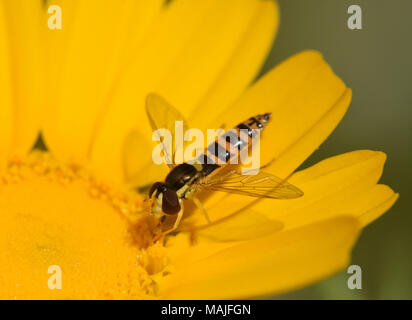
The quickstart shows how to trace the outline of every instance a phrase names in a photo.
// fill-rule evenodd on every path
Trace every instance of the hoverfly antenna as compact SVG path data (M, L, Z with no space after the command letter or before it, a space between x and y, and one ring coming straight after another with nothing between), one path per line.
M270 120L271 120L272 116L272 113L265 113L263 116L264 121L266 121L266 122Z

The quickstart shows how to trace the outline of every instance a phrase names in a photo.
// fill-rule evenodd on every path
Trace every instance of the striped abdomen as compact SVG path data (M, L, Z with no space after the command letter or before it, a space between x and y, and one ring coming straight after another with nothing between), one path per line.
M271 117L271 113L267 113L253 117L239 124L234 128L230 129L221 136L213 143L208 146L204 154L200 156L202 164L202 172L204 176L207 176L217 169L231 162L233 163L235 159L239 162L239 157L242 150L247 149L252 145L252 141L255 139L257 131L261 132L266 126Z

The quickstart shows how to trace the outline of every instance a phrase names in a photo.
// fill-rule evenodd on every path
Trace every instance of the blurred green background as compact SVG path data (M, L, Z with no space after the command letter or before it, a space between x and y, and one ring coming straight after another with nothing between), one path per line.
M262 72L263 73L293 54L305 49L315 49L323 53L324 57L336 72L353 91L353 99L349 110L341 123L328 140L307 161L304 166L310 165L330 156L358 149L384 150L388 157L381 182L387 184L400 194L399 200L389 212L366 228L363 232L353 252L351 264L356 264L362 267L362 290L350 290L347 286L348 275L345 271L316 285L274 298L316 299L412 299L412 204L410 200L411 184L412 179L410 142L412 134L410 120L412 113L411 81L412 71L412 45L410 33L412 29L412 1L402 0L310 0L279 0L281 15L280 29L272 50ZM347 26L348 17L347 8L353 4L359 5L362 9L363 30L350 30Z

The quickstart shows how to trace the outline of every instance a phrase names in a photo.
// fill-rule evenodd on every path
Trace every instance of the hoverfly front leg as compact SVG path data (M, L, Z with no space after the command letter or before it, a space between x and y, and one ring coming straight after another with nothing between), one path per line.
M183 216L183 206L182 208L177 215L176 221L175 222L173 226L173 227L166 231L162 232L158 235L156 236L155 234L153 241L155 242L157 241L168 234L174 231L178 228L179 225ZM161 223L158 225L161 226ZM164 217L166 217L165 215Z

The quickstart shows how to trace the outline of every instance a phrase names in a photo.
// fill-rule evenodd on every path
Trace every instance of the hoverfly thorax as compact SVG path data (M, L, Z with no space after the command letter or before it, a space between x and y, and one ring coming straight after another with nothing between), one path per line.
M173 169L170 172L167 176L165 180L167 186L172 189L176 191L178 191L193 180L196 176L198 172L194 166L190 164L186 163L184 163L177 166Z

